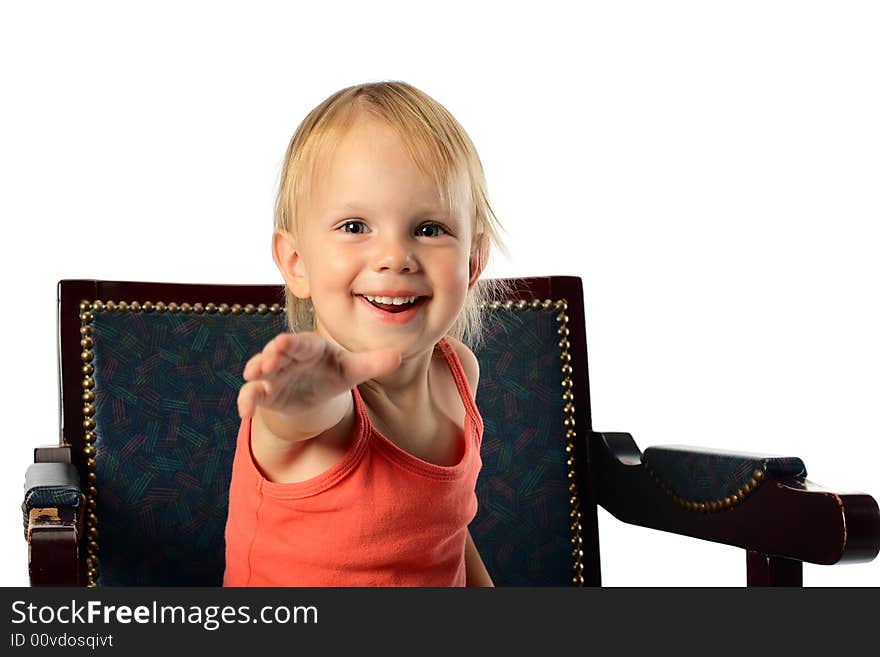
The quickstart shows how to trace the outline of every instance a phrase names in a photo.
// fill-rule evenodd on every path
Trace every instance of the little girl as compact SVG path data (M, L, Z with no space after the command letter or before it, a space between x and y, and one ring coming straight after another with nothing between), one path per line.
M278 335L247 363L237 405L242 418L233 465L226 530L225 586L489 586L493 584L467 529L478 508L474 488L481 465L482 420L474 401L479 375L477 359L461 339L477 345L481 331L480 304L503 292L501 281L480 279L492 242L503 250L488 202L482 165L469 136L445 108L420 90L399 81L351 86L332 95L313 110L298 127L287 150L277 198L272 253L286 283L287 316L292 332Z

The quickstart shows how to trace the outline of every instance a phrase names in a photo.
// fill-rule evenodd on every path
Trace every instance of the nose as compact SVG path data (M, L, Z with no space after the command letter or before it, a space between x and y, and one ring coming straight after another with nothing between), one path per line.
M375 267L377 271L388 270L398 272L407 272L411 273L419 269L418 261L413 250L413 244L405 238L397 236L389 236L376 242Z

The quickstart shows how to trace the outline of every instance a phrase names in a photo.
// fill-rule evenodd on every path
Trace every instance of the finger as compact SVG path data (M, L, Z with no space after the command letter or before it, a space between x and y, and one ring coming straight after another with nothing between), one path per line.
M252 369L247 370L246 380L270 380L289 373L289 367L292 363L298 366L308 366L317 362L323 355L328 345L324 338L312 332L305 332L300 334L286 333L279 334L268 343L258 357L253 358L253 365L248 364Z
M283 333L278 335L266 344L261 354L262 357L257 372L256 377L273 374L279 369L284 367L292 360L291 351L291 346L295 341L293 334L287 333Z
M245 381L250 381L259 376L260 370L260 364L263 357L262 352L249 359L244 367L242 375Z
M255 381L244 384L240 390L237 402L240 418L253 417L256 408L265 397L267 390L265 384L261 381Z
M263 369L266 365L267 359L275 353L276 354L279 335L268 342L263 348L261 352L255 355L248 360L243 370L243 378L247 381L253 380L259 378L263 373Z
M239 416L243 419L249 417L253 417L254 411L254 407L251 396L244 386L239 392L237 400L237 405Z

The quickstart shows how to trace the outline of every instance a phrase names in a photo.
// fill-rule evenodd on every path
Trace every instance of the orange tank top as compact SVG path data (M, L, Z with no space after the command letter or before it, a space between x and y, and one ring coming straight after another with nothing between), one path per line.
M318 476L296 483L274 483L264 478L253 461L250 448L250 418L242 420L233 463L226 530L226 565L223 586L465 586L464 554L467 528L477 512L475 485L482 462L479 455L483 426L460 361L445 337L437 343L451 371L465 410L463 457L455 466L441 466L416 458L387 439L371 423L358 389L352 388L356 416L354 440L340 461Z

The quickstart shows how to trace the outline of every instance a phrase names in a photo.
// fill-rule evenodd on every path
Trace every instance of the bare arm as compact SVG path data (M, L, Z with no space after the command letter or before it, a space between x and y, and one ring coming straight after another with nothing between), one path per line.
M351 404L350 391L320 402L316 402L309 408L296 412L274 411L264 407L258 406L254 413L254 426L258 425L268 433L273 439L289 444L306 440L319 435L338 424L345 416Z
M469 530L468 529L467 534L465 549L466 585L476 587L495 587L474 543Z

